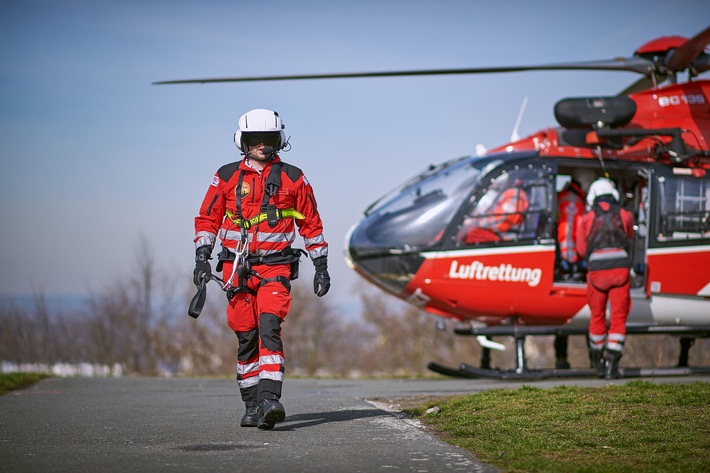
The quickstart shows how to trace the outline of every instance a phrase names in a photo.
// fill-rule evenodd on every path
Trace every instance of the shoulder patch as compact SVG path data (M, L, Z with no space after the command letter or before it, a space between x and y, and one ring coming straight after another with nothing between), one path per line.
M220 181L220 178L216 175L214 175L211 184L211 186L217 187Z
M290 164L282 162L283 167L282 168L282 172L286 174L291 181L294 182L298 180L303 174L302 170L299 168Z
M225 165L220 168L217 172L217 174L221 180L225 182L225 183L229 181L238 168L239 166L239 162L234 162Z

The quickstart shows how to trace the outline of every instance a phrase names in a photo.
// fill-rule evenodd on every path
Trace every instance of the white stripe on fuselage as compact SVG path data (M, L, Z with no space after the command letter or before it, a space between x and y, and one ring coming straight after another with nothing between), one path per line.
M468 249L445 251L422 252L421 255L427 259L446 259L461 258L471 256L478 256L501 255L509 254L532 253L555 251L554 245L527 245L523 246L476 249Z
M663 255L668 254L691 253L701 253L710 252L710 245L698 245L694 246L673 247L655 248L648 248L646 251L648 255Z

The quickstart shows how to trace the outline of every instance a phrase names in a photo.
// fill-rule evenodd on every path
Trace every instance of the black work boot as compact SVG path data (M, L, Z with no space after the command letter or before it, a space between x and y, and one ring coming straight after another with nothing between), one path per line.
M258 428L264 430L270 430L274 427L275 423L282 422L285 420L285 410L283 405L277 400L267 400L260 401L259 406L261 416L258 421Z
M619 361L621 357L621 353L617 351L607 350L606 363L604 378L607 379L614 379L621 378L621 374L618 369L619 365Z
M258 405L246 405L246 409L245 413L242 418L240 425L243 427L254 427L258 426L258 422L261 416Z
M603 355L603 350L590 349L589 354L590 352L590 357L591 367L596 370L598 377L601 378L605 376L605 361Z

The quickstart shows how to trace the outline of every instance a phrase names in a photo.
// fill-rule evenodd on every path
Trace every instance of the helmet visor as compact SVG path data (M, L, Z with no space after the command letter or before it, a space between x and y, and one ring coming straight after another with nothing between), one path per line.
M248 146L256 146L260 144L268 146L274 147L278 145L280 140L280 132L246 132L242 134L243 142Z

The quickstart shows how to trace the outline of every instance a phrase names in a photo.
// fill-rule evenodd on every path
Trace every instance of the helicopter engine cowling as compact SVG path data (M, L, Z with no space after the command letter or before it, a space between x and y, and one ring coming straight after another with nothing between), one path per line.
M630 98L626 96L617 96L613 97L599 97L569 98L561 100L554 106L554 113L557 120L563 127L573 129L590 129L601 126L616 127L627 125L632 119L636 111L636 103Z

